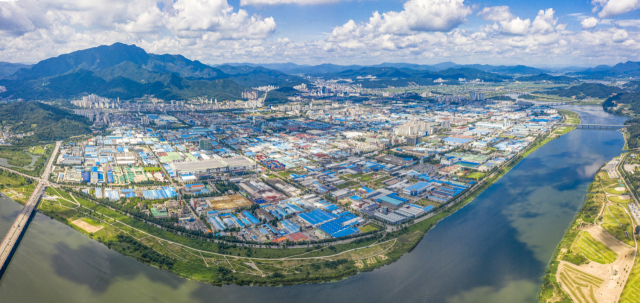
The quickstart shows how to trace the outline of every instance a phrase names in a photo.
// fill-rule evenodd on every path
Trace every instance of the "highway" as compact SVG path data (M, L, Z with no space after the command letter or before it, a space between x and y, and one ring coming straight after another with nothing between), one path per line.
M34 211L37 207L38 203L44 192L48 183L48 179L54 162L62 142L63 141L57 141L54 150L45 168L41 179L34 178L29 176L31 178L38 180L38 184L27 202L0 244L0 276L9 264L12 253L16 249L23 234L28 226L29 221Z

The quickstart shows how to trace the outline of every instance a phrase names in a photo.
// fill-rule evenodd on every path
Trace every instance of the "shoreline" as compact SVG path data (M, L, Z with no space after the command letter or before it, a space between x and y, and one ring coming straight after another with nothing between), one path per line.
M180 242L170 241L174 238L182 237L185 242L191 242L184 236L168 235L166 231L142 222L137 222L146 226L131 224L130 220L139 221L131 218L125 222L111 218L117 212L113 211L105 217L108 209L98 203L67 193L72 199L65 199L72 204L76 202L83 216L87 216L106 226L121 226L114 232L131 234L135 242L146 246L157 253L176 260L174 265L168 266L146 259L142 259L140 254L130 250L130 246L109 238L90 233L71 223L76 216L70 218L60 215L60 207L56 208L41 202L38 211L67 225L114 250L151 266L168 271L188 279L216 285L234 284L241 285L258 285L273 286L332 282L339 281L362 272L372 271L399 260L404 254L412 251L420 242L427 232L439 222L471 202L478 196L534 151L551 141L573 130L564 130L558 135L560 124L534 141L520 154L511 159L508 165L497 170L483 180L479 187L470 192L462 200L448 206L443 209L416 223L411 219L411 225L402 225L395 231L384 234L378 234L368 239L354 241L350 243L304 249L298 248L291 249L255 248L261 254L270 254L264 250L278 251L294 251L281 258L269 258L251 257L252 248L235 247L228 254L220 253L221 243L204 242L190 247ZM287 277L277 269L270 275L265 275L263 263L267 260L286 263L300 259L305 260L294 265L295 268L314 267L318 260L323 260L322 268L314 271L313 276L308 268L305 276ZM253 263L252 268L258 268L256 262L263 267L261 276L236 273L234 264L243 267L242 263L248 264ZM227 265L218 263L218 270L209 270L209 262L222 256L233 270L232 274L223 269ZM200 268L195 268L193 257L183 255L183 250L191 254L199 253L202 259ZM377 247L382 248L393 240L393 244L380 252L371 248ZM371 256L363 259L360 252L356 257L356 251L369 252ZM207 250L202 246L218 246L217 249ZM157 238L157 243L151 243L148 238ZM324 251L331 251L333 247L334 253L327 255ZM143 235L138 240L134 235ZM86 208L94 211L83 212ZM353 245L353 249L344 249ZM78 200L85 201L78 204ZM563 122L569 117L565 116ZM74 207L64 206L68 209Z
M556 247L552 256L549 260L544 274L541 278L542 284L539 289L538 298L538 303L555 302L572 302L575 293L568 294L564 288L568 283L565 276L560 277L560 274L565 275L562 269L558 268L564 264L571 264L579 266L594 261L586 257L583 252L576 252L572 251L577 240L580 234L585 232L585 226L596 225L600 225L599 220L604 220L603 210L609 205L627 205L613 202L609 199L603 187L601 191L595 187L602 187L603 178L600 174L606 174L600 166L587 190L585 199L583 203L573 219L566 229L562 238ZM620 162L616 168L619 174L620 166L623 163L624 155L628 150L627 143L627 132L622 132L624 141L624 145L619 155ZM601 203L598 201L599 195L605 196ZM626 285L631 278L629 277L622 286L624 290ZM613 237L606 229L602 228L604 232ZM597 214L594 219L595 214L594 209L597 205ZM634 254L631 262L634 263L636 254ZM621 179L626 183L625 177L620 176ZM629 216L632 224L633 226L633 218ZM560 286L559 282L563 283L564 287ZM622 298L618 297L616 303Z

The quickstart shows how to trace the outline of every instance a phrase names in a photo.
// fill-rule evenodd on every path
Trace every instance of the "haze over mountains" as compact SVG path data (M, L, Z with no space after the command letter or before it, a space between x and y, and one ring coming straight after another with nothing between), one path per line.
M470 68L477 69L482 71L506 74L539 74L547 71L540 69L523 65L509 66L497 66L476 64L466 65L460 65L453 62L443 62L437 64L427 65L404 63L384 63L376 65L337 65L333 64L307 65L300 65L293 63L272 63L264 64L242 63L235 63L230 65L260 66L290 74L303 74L316 76L328 73L337 73L349 70L355 70L365 68L382 68L389 67L402 69L423 70L433 71L435 72L449 69Z
M290 88L301 83L310 84L305 75L330 79L350 79L366 88L383 88L391 86L430 85L437 79L444 79L450 84L457 84L459 79L480 80L487 82L498 82L515 80L528 81L549 81L563 83L571 82L579 78L598 79L609 77L627 77L640 76L640 62L626 62L611 66L600 66L566 74L572 77L547 75L546 70L522 65L511 66L475 65L461 65L451 62L428 65L401 63L384 63L372 66L323 64L314 66L290 63L268 64L229 64L210 66L195 60L190 60L181 55L151 54L136 46L117 43L109 46L101 46L78 51L41 61L31 66L22 64L0 63L0 98L44 99L73 98L92 93L111 98L126 100L150 95L163 100L180 100L198 97L226 100L240 99L242 91L258 86L272 85L285 88ZM287 94L296 93L291 89L285 89L286 93L276 91L268 101L277 102L286 100Z

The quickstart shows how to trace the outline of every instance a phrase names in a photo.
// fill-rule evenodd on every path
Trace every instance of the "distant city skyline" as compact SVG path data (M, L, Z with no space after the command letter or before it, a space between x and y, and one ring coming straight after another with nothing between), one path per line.
M73 51L118 42L137 45L152 53L179 54L209 64L248 62L252 63L351 64L371 65L386 62L401 62L421 64L433 64L450 61L460 64L526 65L539 67L560 66L590 66L640 60L640 20L638 16L640 0L542 1L516 3L512 1L491 0L484 2L457 0L371 0L349 1L327 0L147 0L130 1L118 0L22 0L12 1L0 0L0 61L31 63Z

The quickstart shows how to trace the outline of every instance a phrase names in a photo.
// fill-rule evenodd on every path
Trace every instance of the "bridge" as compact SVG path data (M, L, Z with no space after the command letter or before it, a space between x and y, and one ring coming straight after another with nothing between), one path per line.
M21 239L27 228L34 211L37 207L40 199L44 194L52 167L54 161L62 142L63 141L58 141L49 159L42 176L40 179L29 177L37 180L38 183L29 199L21 211L6 235L0 244L0 278L8 266L8 265L14 252L17 248Z
M627 125L619 125L599 124L564 124L564 126L572 127L576 127L578 129L607 129L611 130L611 129L615 130L624 128Z

